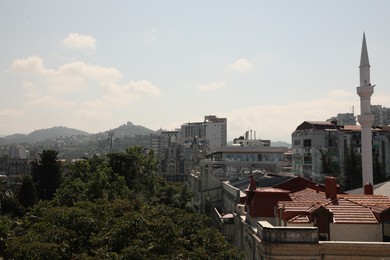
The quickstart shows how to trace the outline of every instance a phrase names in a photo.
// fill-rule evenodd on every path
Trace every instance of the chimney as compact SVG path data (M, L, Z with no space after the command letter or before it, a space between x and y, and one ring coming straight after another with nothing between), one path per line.
M250 182L247 189L246 190L247 197L246 202L246 204L250 206L253 198L255 196L255 192L257 188L256 182L253 177L254 176L250 176Z
M373 195L373 185L370 183L366 183L364 186L364 194L367 195Z
M257 189L257 185L255 180L251 174L250 178L250 182L248 186L248 190L251 191L253 191Z
M337 198L337 179L334 177L327 176L325 179L325 190L326 198L333 200Z

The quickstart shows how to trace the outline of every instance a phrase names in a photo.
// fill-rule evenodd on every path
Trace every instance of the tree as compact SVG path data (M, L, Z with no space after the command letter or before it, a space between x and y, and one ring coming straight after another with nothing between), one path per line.
M7 214L14 217L17 216L22 216L24 212L24 210L22 206L15 197L13 190L9 188L4 185L0 185L0 213L5 215L6 214Z
M18 200L21 205L26 209L33 206L37 201L37 193L31 177L31 176L26 175L22 177L22 182L18 192Z
M384 163L380 161L379 157L379 153L378 151L374 151L373 160L373 172L374 184L380 183L385 181L388 180L387 175L386 177L385 167Z
M321 156L322 168L321 173L325 175L336 177L338 177L340 172L339 166L337 162L334 160L332 155L330 152L326 151L322 148L318 147L320 148L316 148L319 150Z
M119 175L124 177L126 182L127 186L131 189L138 192L145 191L145 185L149 186L152 179L156 172L157 166L157 162L154 158L152 150L148 154L141 146L135 146L127 149L125 153L113 153L108 155L109 160L108 162L110 166L114 173L118 173Z
M145 153L141 148L133 148L123 154L113 154L108 163L102 160L86 160L76 164L70 168L71 173L64 176L65 180L55 194L54 199L41 201L30 210L30 216L18 220L6 241L5 259L197 259L201 258L220 259L241 259L242 255L238 249L229 244L218 230L210 227L211 219L201 214L189 212L188 204L191 199L191 194L185 187L178 184L169 183L155 173L153 154ZM129 184L124 180L128 175ZM132 189L130 194L128 184Z
M40 154L40 158L38 161L37 159L32 162L32 173L33 181L36 187L38 198L42 200L51 200L53 197L56 190L60 187L61 181L61 166L60 162L57 157L58 155L58 151L52 150L45 150Z
M344 157L344 164L345 182L343 183L344 189L344 190L348 190L357 188L362 187L362 177L361 156L357 155L353 147L348 147L345 152Z
M124 199L129 197L130 191L127 186L124 177L120 176L112 171L103 160L96 161L95 159L87 159L87 160L76 162L71 168L70 174L67 175L62 185L57 191L54 199L56 204L60 206L73 206L76 202L83 201L89 201L93 202L102 199L111 201L120 198Z
M117 200L110 202L101 200L97 203L87 202L78 202L72 207L58 207L48 208L32 221L26 218L24 224L25 230L22 235L12 237L7 241L6 258L11 259L98 259L114 258L123 259L240 259L242 255L238 249L229 244L218 230L210 227L210 219L203 215L161 205L150 206L140 200Z
M0 215L0 255L1 257L4 253L5 245L5 241L7 237L8 233L11 228L12 224L12 220L8 217L10 216Z

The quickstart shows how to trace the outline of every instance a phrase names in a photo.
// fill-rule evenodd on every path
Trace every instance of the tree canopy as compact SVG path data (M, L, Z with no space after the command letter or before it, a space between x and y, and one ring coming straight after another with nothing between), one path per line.
M108 155L107 160L97 157L80 161L71 165L63 175L63 181L54 194L52 199L42 200L28 211L28 213L13 223L13 227L6 226L8 231L5 242L5 257L15 259L183 259L238 259L242 257L241 252L227 242L219 231L211 227L211 222L209 218L194 212L191 202L191 194L185 186L168 182L155 173L155 161L152 154L139 147L128 148L127 152Z

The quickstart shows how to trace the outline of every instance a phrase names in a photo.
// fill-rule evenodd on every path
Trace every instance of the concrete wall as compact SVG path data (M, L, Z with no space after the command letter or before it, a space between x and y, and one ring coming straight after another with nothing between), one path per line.
M237 188L231 185L230 184L228 181L226 181L222 183L223 191L223 203L222 205L225 212L232 212L235 210L237 203L241 202L240 201L240 189Z
M361 260L366 259L370 260L377 259L390 259L390 243L380 242L334 241L319 241L313 238L313 228L292 228L274 227L268 223L262 222L258 222L258 227L257 232L262 235L251 234L255 238L249 239L250 233L249 226L245 226L247 239L244 239L248 242L245 249L246 254L246 259L271 259L275 260L282 259L316 259L320 260L329 259L338 259L343 260L356 259ZM365 240L374 238L368 234L373 232L377 232L380 225L360 225L363 228L353 228L358 225L351 225L334 224L331 228L333 232L348 233L348 236L359 236L365 234ZM255 251L249 247L251 243L255 242ZM298 239L290 239L289 232L292 232L291 238L298 236ZM260 240L263 234L266 241ZM272 234L274 232L279 233L282 235ZM269 234L266 232L272 232Z
M382 224L334 224L330 223L330 241L357 241L378 242L383 242Z

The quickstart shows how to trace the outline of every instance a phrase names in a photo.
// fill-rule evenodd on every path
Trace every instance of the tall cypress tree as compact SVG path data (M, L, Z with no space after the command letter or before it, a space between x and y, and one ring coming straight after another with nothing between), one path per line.
M48 149L43 151L40 155L39 159L32 162L32 173L33 181L36 187L38 198L42 200L51 200L53 197L55 192L61 183L61 179L60 162L57 157L58 155L58 151Z

